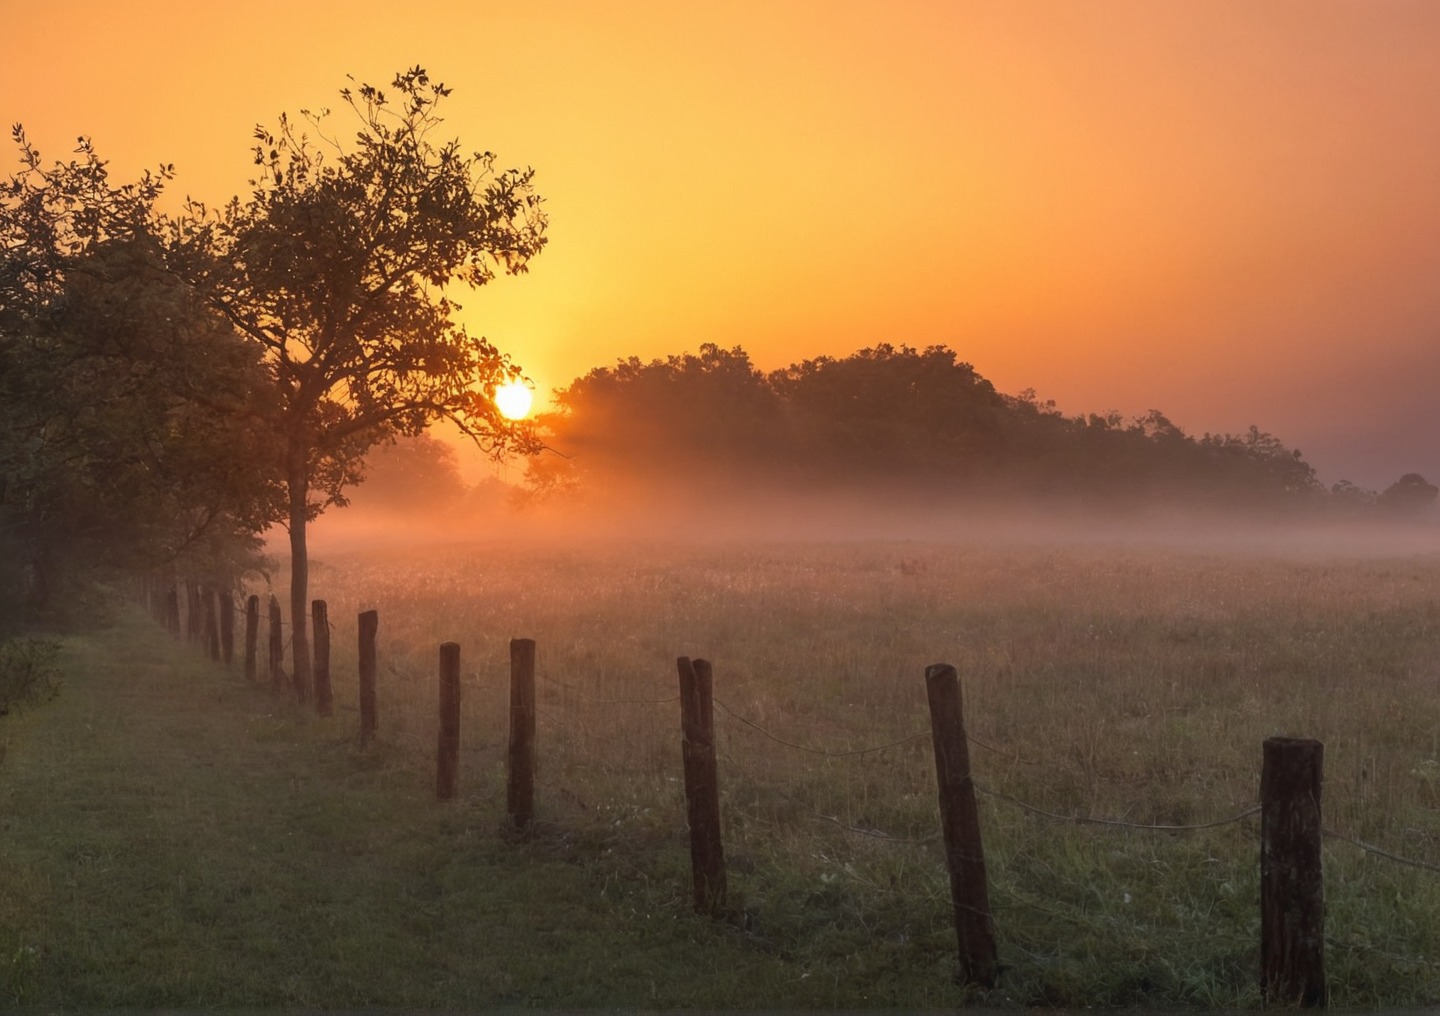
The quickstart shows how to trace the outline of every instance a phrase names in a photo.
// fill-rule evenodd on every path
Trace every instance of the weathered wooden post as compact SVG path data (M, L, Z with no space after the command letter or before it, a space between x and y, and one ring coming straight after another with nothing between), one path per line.
M220 642L218 608L218 600L215 591L207 586L202 590L204 618L204 648L212 660L219 661L220 657Z
M375 737L378 728L376 690L376 639L378 628L378 612L371 610L360 613L358 617L358 660L359 682L360 732L361 746L367 745Z
M331 716L333 707L330 668L330 631L328 623L328 609L325 601L317 599L312 602L312 634L313 656L312 675L314 683L316 713L323 717Z
M437 748L436 793L438 801L452 800L457 794L458 756L460 737L460 646L452 641L440 645L439 684L439 723Z
M268 613L269 627L268 662L273 694L279 695L282 691L283 673L283 636L281 607L273 594L269 602Z
M221 655L224 665L229 667L233 661L234 649L234 618L235 606L232 594L227 591L221 594L219 604L219 618Z
M678 662L682 731L682 752L690 838L695 909L717 917L724 911L727 889L720 821L717 765L713 730L712 671L708 660L679 657Z
M244 655L244 674L248 682L255 681L257 674L257 653L259 614L259 596L252 594L247 598L245 612Z
M948 663L927 666L925 676L931 720L942 826L958 944L959 966L956 982L989 988L995 985L998 972L998 955L990 907L981 835L957 673Z
M200 589L196 582L186 579L186 600L187 604L186 633L187 641L192 643L197 642L201 639L203 633L202 620L202 607Z
M173 584L166 592L166 625L172 636L179 637L181 633L181 620L178 589Z
M1273 737L1264 741L1261 783L1261 989L1264 1003L1286 1006L1324 1007L1329 996L1324 971L1324 913L1321 847L1322 839L1321 795L1323 758L1323 743L1309 739Z
M535 641L530 639L511 639L510 644L511 672L507 788L507 813L513 827L518 830L526 827L534 816L534 746L536 726L536 705L534 681L535 663Z

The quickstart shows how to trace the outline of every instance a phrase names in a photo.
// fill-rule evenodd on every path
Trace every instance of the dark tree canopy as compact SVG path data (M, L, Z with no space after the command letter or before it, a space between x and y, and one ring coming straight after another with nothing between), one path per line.
M302 689L309 681L307 523L358 478L366 450L398 434L416 435L429 423L445 417L491 451L530 447L527 426L504 420L491 399L495 387L520 373L492 343L465 331L447 286L485 284L499 272L521 273L544 246L546 219L529 170L499 170L493 153L469 153L456 140L438 142L439 106L450 91L418 67L397 75L388 90L361 83L340 93L355 130L351 135L324 110L255 129L253 193L215 210L193 201L167 228L171 268L261 351L275 397L273 427L283 451L290 541L294 679Z
M152 567L170 564L232 573L246 566L258 545L257 533L280 515L277 460L259 412L269 392L254 350L163 269L162 250L153 231L153 206L169 170L118 187L84 138L73 160L48 167L16 128L22 171L6 182L0 201L0 537L7 562L24 573L4 576L40 607L65 578L113 566Z
M1128 421L1119 412L1067 417L1029 392L1007 397L947 347L880 344L843 358L817 357L762 376L740 346L728 351L706 344L698 352L644 363L634 358L592 371L558 394L559 410L540 419L550 445L566 457L543 454L532 459L528 481L534 495L601 496L607 492L664 487L797 490L821 496L863 492L915 492L993 504L1019 497L1058 508L1068 504L1110 511L1177 505L1194 508L1311 509L1324 495L1309 464L1277 438L1252 426L1245 434L1191 437L1157 409Z

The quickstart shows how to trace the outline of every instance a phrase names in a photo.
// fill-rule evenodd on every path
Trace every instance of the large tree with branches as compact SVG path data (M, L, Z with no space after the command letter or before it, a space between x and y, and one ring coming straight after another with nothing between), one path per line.
M491 398L496 385L519 376L518 369L487 339L470 335L455 317L459 307L447 293L454 284L483 285L500 273L520 273L544 246L546 219L529 170L498 170L494 154L463 151L458 141L437 142L438 106L450 91L418 67L397 75L388 90L361 83L340 93L358 128L347 138L335 130L328 110L280 117L275 127L256 127L251 197L215 209L193 202L169 224L174 268L243 334L261 346L277 397L274 421L288 495L294 680L303 693L309 682L307 524L360 476L364 453L379 442L419 432L436 419L450 419L486 450L529 449L530 431L500 416Z

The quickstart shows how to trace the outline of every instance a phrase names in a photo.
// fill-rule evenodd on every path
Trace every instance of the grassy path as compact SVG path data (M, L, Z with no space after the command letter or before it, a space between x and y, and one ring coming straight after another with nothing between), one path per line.
M352 745L345 720L316 721L169 641L144 621L131 619L107 631L67 640L60 698L0 722L0 963L0 1007L286 1007L689 1006L836 1005L838 984L755 950L735 931L693 917L673 887L610 886L594 864L568 854L564 835L515 844L496 835L501 815L486 799L436 806L426 777L376 751L362 754Z

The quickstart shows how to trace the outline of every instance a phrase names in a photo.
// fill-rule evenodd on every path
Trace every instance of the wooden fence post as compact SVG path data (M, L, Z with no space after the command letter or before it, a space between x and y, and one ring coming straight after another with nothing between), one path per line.
M330 673L330 631L328 623L328 609L325 601L317 599L312 602L312 635L313 657L312 676L314 683L316 713L325 718L332 714L333 702Z
M234 652L234 614L235 608L234 599L231 592L227 591L220 595L219 610L220 644L222 661L227 668L232 664Z
M205 650L213 661L220 661L220 642L218 608L218 599L214 589L207 586L202 590L204 618L204 642Z
M201 610L201 599L199 586L192 580L186 580L186 601L187 605L186 628L186 635L187 641L192 643L200 641L203 633Z
M507 813L514 829L526 828L533 817L534 803L534 746L536 726L536 705L534 681L535 665L535 641L530 639L511 639L510 644L511 672L507 791Z
M378 729L376 691L376 639L378 628L378 612L371 610L360 613L358 617L358 649L360 732L361 746L368 745L375 736Z
M684 774L691 852L695 910L718 917L724 910L727 890L720 822L717 766L713 731L712 670L707 660L681 657L676 660L679 676Z
M247 598L245 612L244 655L244 672L247 682L255 681L257 674L257 653L259 614L259 596L252 594Z
M1328 993L1324 970L1324 934L1321 800L1323 744L1311 739L1274 737L1264 740L1261 782L1261 991L1265 1004L1321 1008L1327 1004Z
M283 636L281 607L273 594L269 600L268 617L269 621L268 662L273 694L281 694L283 677Z
M998 972L998 955L990 907L983 849L956 668L945 663L926 667L925 678L931 719L940 808L959 955L957 982L989 988L995 985Z
M458 756L460 737L460 646L452 641L440 645L439 686L439 724L437 750L436 785L437 800L446 801L455 798L457 789Z

